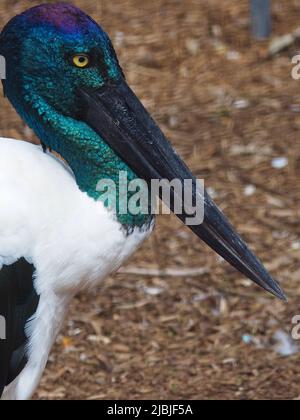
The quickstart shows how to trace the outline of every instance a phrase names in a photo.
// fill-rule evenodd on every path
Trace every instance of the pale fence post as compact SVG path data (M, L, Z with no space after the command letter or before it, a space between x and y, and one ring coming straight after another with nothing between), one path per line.
M271 34L272 29L271 10L271 0L250 0L251 4L251 11L252 33L256 39L267 39Z

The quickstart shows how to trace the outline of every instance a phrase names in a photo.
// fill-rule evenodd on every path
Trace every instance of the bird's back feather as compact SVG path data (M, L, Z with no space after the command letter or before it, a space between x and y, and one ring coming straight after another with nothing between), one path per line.
M2 332L0 342L0 397L6 385L9 385L21 372L25 366L28 360L27 351L27 339L26 330L30 321L34 315L37 309L39 301L39 297L36 292L33 282L34 267L24 259L22 259L9 266L4 266L0 272L0 305L1 327Z

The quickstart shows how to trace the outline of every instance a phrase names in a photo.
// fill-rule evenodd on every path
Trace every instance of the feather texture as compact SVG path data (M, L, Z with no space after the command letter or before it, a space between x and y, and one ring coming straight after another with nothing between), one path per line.
M25 399L30 398L38 383L45 367L52 346L64 320L70 300L79 290L95 286L111 273L117 270L150 234L153 227L143 230L136 228L131 235L127 235L113 214L106 209L101 201L96 201L80 190L70 169L53 155L43 153L42 148L25 142L0 138L0 265L10 265L22 258L35 267L35 289L40 298L39 304L34 318L28 327L28 362L22 372L4 392L3 399ZM0 294L3 302L8 298L7 293ZM8 378L13 380L17 370ZM7 373L3 370L0 375L6 377ZM15 357L21 359L16 352ZM8 268L4 267L4 274Z

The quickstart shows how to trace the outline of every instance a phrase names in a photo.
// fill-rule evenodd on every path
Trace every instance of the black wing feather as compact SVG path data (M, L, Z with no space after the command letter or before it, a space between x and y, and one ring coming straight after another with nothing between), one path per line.
M4 266L0 272L0 310L2 333L5 325L5 339L0 335L0 398L5 387L11 383L21 372L24 368L27 362L26 348L27 342L26 331L26 325L36 312L39 302L39 297L36 292L33 281L34 267L22 258L14 264L9 266Z

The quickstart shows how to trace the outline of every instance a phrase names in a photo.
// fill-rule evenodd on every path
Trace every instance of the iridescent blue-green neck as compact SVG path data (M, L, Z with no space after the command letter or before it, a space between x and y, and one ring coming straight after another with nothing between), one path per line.
M103 198L103 194L98 189L98 183L102 180L112 180L116 187L116 218L127 230L131 230L135 227L145 228L149 226L154 218L151 215L150 196L148 206L148 214L144 214L143 210L137 214L120 212L120 207L124 208L136 192L126 192L127 197L121 196L122 187L120 184L120 173L126 173L128 183L138 178L135 174L126 164L89 126L84 123L58 113L41 99L35 98L35 105L38 115L26 115L25 118L44 144L61 155L67 162L75 175L76 181L81 191L86 192L92 199L104 201L105 206L110 207L110 203ZM146 185L141 188L148 188ZM126 203L123 202L126 197Z
M115 83L122 79L123 73L109 38L99 25L88 16L72 5L59 3L54 5L46 4L31 9L12 19L0 34L0 54L6 58L7 76L3 82L6 95L20 115L35 132L44 144L58 153L67 161L74 173L79 188L95 200L103 199L101 192L97 191L98 182L103 179L114 181L116 189L116 216L121 224L129 228L136 226L143 226L151 221L151 216L144 215L144 210L135 215L131 212L124 214L124 204L119 203L119 194L122 198L119 177L120 171L127 173L129 182L137 178L133 172L89 126L77 120L78 110L78 88L98 89L108 83ZM79 54L89 56L89 66L83 69L75 64L73 58ZM103 200L108 208L110 204ZM146 205L151 213L148 201ZM127 193L129 197L135 193Z

